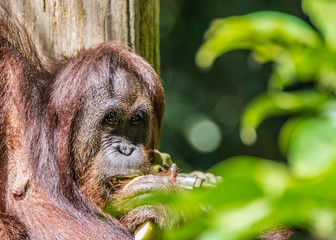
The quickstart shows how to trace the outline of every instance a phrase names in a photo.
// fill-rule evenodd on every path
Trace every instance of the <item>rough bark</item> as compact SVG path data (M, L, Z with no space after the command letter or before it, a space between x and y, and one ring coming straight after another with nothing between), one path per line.
M14 0L10 3L12 8L26 27L39 51L43 51L50 56L58 58L71 55L81 48L87 48L102 42L114 40L121 41L129 46L151 63L157 72L159 68L159 0L61 0Z

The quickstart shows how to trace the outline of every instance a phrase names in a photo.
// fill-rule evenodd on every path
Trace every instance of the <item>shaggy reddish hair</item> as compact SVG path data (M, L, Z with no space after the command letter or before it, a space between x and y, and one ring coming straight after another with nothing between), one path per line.
M151 66L144 59L132 52L124 46L114 42L108 42L87 50L80 51L76 56L69 60L57 75L52 88L50 103L48 109L48 113L51 119L52 128L56 130L55 135L55 144L57 151L57 161L60 171L70 169L69 165L72 158L71 153L71 141L73 125L77 114L83 101L87 89L94 85L96 80L103 76L107 78L117 70L115 69L122 68L134 74L142 84L146 87L154 107L153 115L154 117L151 126L151 149L157 148L159 144L159 136L164 109L164 92L161 82L159 78ZM61 179L70 180L69 175L73 173L63 171ZM61 186L71 186L70 182L67 183L63 182Z
M158 146L161 123L164 107L164 94L160 80L148 63L121 45L114 43L104 43L94 48L81 51L73 57L63 62L59 62L48 59L43 63L28 35L12 14L8 7L1 3L0 8L0 239L132 239L132 237L122 225L115 219L105 215L101 210L82 195L74 179L74 171L71 161L72 157L71 142L74 121L85 96L86 89L95 83L95 76L107 76L120 67L133 73L144 85L152 98L154 115L152 122L151 143L153 148Z

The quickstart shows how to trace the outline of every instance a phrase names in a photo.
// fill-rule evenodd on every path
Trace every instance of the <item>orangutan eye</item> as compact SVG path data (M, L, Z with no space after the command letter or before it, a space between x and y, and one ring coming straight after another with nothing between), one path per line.
M135 125L139 123L140 123L143 118L141 114L137 114L133 115L130 121L131 121L131 124Z
M112 113L108 113L105 118L105 121L112 125L117 125L119 122L119 120L116 114L111 112Z

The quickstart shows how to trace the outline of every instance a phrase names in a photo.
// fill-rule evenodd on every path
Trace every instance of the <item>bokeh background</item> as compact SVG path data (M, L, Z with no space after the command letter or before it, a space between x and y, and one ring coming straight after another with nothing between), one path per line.
M259 65L252 61L247 51L233 51L218 58L213 66L209 71L204 71L195 65L195 54L203 41L205 32L213 19L245 14L257 11L272 10L295 15L309 22L301 9L301 0L213 0L209 1L199 0L161 0L160 34L161 54L161 74L166 94L166 110L163 123L161 142L161 151L169 153L177 164L185 171L189 171L197 169L205 171L217 163L232 156L243 155L251 155L283 162L285 158L280 154L277 145L277 134L285 117L267 119L258 129L258 141L252 146L246 146L240 141L239 132L240 115L249 100L265 91L269 74L271 70L270 65Z

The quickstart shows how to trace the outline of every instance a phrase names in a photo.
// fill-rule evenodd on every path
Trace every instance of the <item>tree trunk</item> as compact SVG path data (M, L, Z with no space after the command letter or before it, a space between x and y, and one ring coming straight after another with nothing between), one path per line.
M57 58L64 56L70 56L80 49L90 47L105 41L117 40L131 47L136 52L150 62L156 71L159 72L159 0L54 0L14 0L10 3L13 10L26 27L38 49L38 51Z

